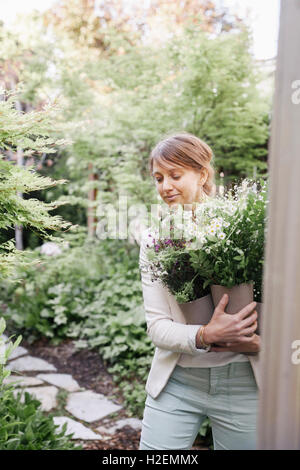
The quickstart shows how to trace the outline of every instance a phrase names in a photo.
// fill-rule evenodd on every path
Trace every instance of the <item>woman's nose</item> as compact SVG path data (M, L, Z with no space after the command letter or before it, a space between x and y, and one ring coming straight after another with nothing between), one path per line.
M172 189L172 185L171 181L166 178L164 178L163 185L163 191L168 191L166 190Z

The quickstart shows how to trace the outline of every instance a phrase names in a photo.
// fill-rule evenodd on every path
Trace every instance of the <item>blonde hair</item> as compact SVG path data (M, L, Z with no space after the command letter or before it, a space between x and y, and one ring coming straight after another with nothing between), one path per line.
M213 157L213 153L209 145L196 136L187 132L183 131L182 132L169 135L158 143L151 151L149 159L149 170L152 176L153 168L153 164L154 160L161 166L165 168L164 162L172 163L176 165L194 169L200 171L203 167L207 169L207 179L203 186L203 190L208 196L212 196L215 194L216 188L214 180L215 171L211 164Z

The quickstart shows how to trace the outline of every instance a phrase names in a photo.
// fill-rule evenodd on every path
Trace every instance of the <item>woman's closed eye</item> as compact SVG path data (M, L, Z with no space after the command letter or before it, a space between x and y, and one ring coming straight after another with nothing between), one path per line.
M172 178L177 180L180 179L181 176L173 176ZM158 182L161 182L162 180L163 179L156 178L157 183Z

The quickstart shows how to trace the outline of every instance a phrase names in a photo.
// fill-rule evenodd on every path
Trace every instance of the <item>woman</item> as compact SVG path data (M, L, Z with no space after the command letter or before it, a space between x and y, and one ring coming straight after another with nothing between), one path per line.
M214 311L210 322L201 329L202 325L186 324L184 317L173 295L157 281L152 281L150 272L145 269L147 262L145 250L150 233L147 229L143 233L140 250L140 267L147 327L147 332L156 347L146 386L147 395L144 412L139 450L191 449L200 427L207 415L211 420L214 449L256 449L256 415L258 400L258 386L249 359L245 353L257 353L260 349L260 338L255 332L257 328L256 302L252 302L235 315L226 314L225 310L229 297L225 294ZM211 162L213 154L209 146L199 138L185 131L168 137L157 144L150 154L150 170L161 198L170 206L183 205L184 209L190 208L193 202L202 202L206 195L214 195L214 172Z

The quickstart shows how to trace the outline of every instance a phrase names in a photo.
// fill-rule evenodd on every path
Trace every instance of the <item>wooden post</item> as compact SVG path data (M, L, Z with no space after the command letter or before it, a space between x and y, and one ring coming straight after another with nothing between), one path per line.
M23 241L23 226L21 225L15 225L15 242L16 249L21 250L25 249L24 248ZM19 146L17 149L17 165L22 167L24 166L24 162L23 151ZM17 191L17 195L21 198L23 198L23 193L19 191Z
M95 231L95 226L97 219L95 216L95 208L93 207L88 207L87 213L88 231L88 236L90 237L94 237ZM90 161L88 165L89 174L88 179L89 181L93 181L98 179L98 175L94 173L93 166L93 165ZM88 201L89 203L93 203L96 199L97 193L97 189L95 188L91 188L88 193Z
M20 225L15 225L15 243L16 249L21 250L25 249L24 248L23 241L23 227L20 223ZM18 146L17 149L16 155L17 159L17 165L23 167L24 165L24 161L23 150L22 148ZM15 90L16 86L16 78L13 74L10 81L12 90ZM17 99L15 105L18 112L21 113L23 111L21 102ZM19 191L17 191L17 195L21 198L23 198L23 193Z
M264 306L262 326L262 348L260 352L260 358L262 369L262 382L258 411L258 434L257 448L261 450L289 449L293 450L300 449L300 232L300 202L299 187L300 165L300 100L295 99L295 81L300 79L300 0L283 0L281 4L280 26L275 84L275 91L271 133L269 165L270 169L270 191L269 218L265 259L264 286Z

